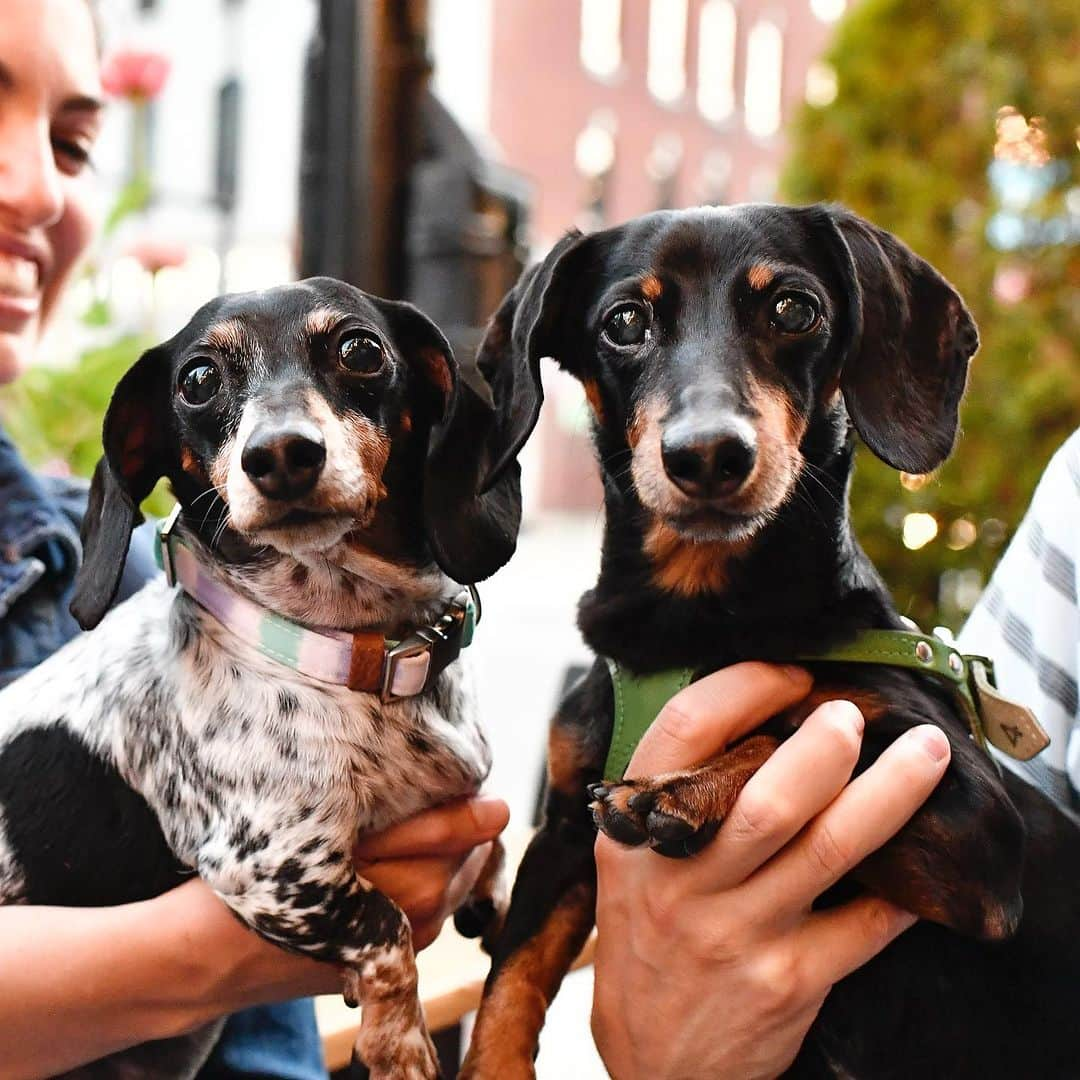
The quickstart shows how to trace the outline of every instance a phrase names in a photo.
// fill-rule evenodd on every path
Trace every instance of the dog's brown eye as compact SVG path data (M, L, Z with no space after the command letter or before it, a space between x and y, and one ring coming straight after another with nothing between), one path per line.
M217 366L206 360L198 360L184 369L178 380L179 390L186 402L196 406L205 404L217 394L221 387L221 376Z
M818 320L819 314L817 306L809 296L788 293L781 296L775 301L772 321L781 331L791 334L804 333L812 329Z
M607 319L604 325L603 334L613 345L623 347L639 345L645 340L649 325L648 313L638 304L626 304L616 309Z
M352 333L342 337L338 346L339 363L348 371L361 374L373 374L379 371L383 365L384 355L381 343L370 334Z

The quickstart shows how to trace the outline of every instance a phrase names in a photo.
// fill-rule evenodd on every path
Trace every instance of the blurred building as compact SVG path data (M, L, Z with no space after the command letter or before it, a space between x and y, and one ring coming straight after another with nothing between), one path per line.
M818 62L834 21L846 8L842 0L553 0L539 19L535 5L495 2L492 23L490 132L508 164L535 180L533 219L537 241L547 243L573 222L593 227L659 208L773 199L784 151L783 125L808 97L822 102L836 92L828 70Z
M544 4L493 0L436 0L432 7L437 87L465 125L490 141L490 152L532 184L531 242L540 253L573 224L589 230L659 208L773 199L785 154L784 125L804 103L827 105L836 95L835 75L821 59L836 20L844 13L848 0L545 0ZM542 416L535 496L542 507L590 508L600 505L599 485L586 444L587 413L575 383L548 372L550 408Z

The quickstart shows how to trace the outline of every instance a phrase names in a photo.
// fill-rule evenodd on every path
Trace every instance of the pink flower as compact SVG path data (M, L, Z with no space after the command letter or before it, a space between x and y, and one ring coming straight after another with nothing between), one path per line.
M133 243L128 249L128 254L135 258L148 273L155 274L163 269L180 267L187 261L188 253L186 246L176 242L151 238L144 238Z
M168 58L160 53L125 50L113 54L103 66L101 77L103 87L110 95L136 100L149 100L155 98L161 91L167 79L171 66Z

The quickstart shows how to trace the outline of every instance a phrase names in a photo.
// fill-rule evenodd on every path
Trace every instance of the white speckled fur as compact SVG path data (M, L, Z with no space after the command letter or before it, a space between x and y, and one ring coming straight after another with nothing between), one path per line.
M63 722L93 754L112 764L154 810L173 853L200 874L245 922L278 944L361 969L377 964L384 994L387 970L394 972L404 995L415 999L415 974L407 920L380 898L396 919L391 941L366 942L364 905L372 889L352 870L351 853L358 829L381 829L437 802L476 791L489 770L491 754L477 721L466 665L459 659L424 695L384 704L377 696L323 684L270 660L226 629L184 594L159 579L107 615L95 631L82 635L0 694L0 746L28 727ZM278 555L268 567L230 573L231 585L282 614L334 626L424 624L443 611L459 588L435 570L411 573L343 545L332 553L303 561L310 574L303 589L291 583L298 561ZM350 940L327 941L311 934L323 907L357 904ZM0 830L0 903L21 901L20 876ZM378 1036L402 1040L402 1053L430 1046L416 1005L408 1029ZM283 884L278 871L291 860L300 864L300 879ZM434 1063L425 1052L415 1075L434 1075Z

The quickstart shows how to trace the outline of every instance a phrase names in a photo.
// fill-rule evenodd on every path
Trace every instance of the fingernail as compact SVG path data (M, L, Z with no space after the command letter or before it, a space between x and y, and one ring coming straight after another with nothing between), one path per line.
M797 665L781 665L779 670L792 681L802 685L813 680L810 672L804 667Z
M483 831L500 830L508 823L509 811L507 804L500 798L489 796L478 796L471 801L470 806L477 828Z
M855 732L861 736L865 728L865 719L860 709L851 701L844 699L838 699L826 703L823 707L828 710L829 714L836 719L851 725Z
M943 730L931 725L923 725L913 730L909 735L933 761L938 762L944 760L949 753L949 745Z

